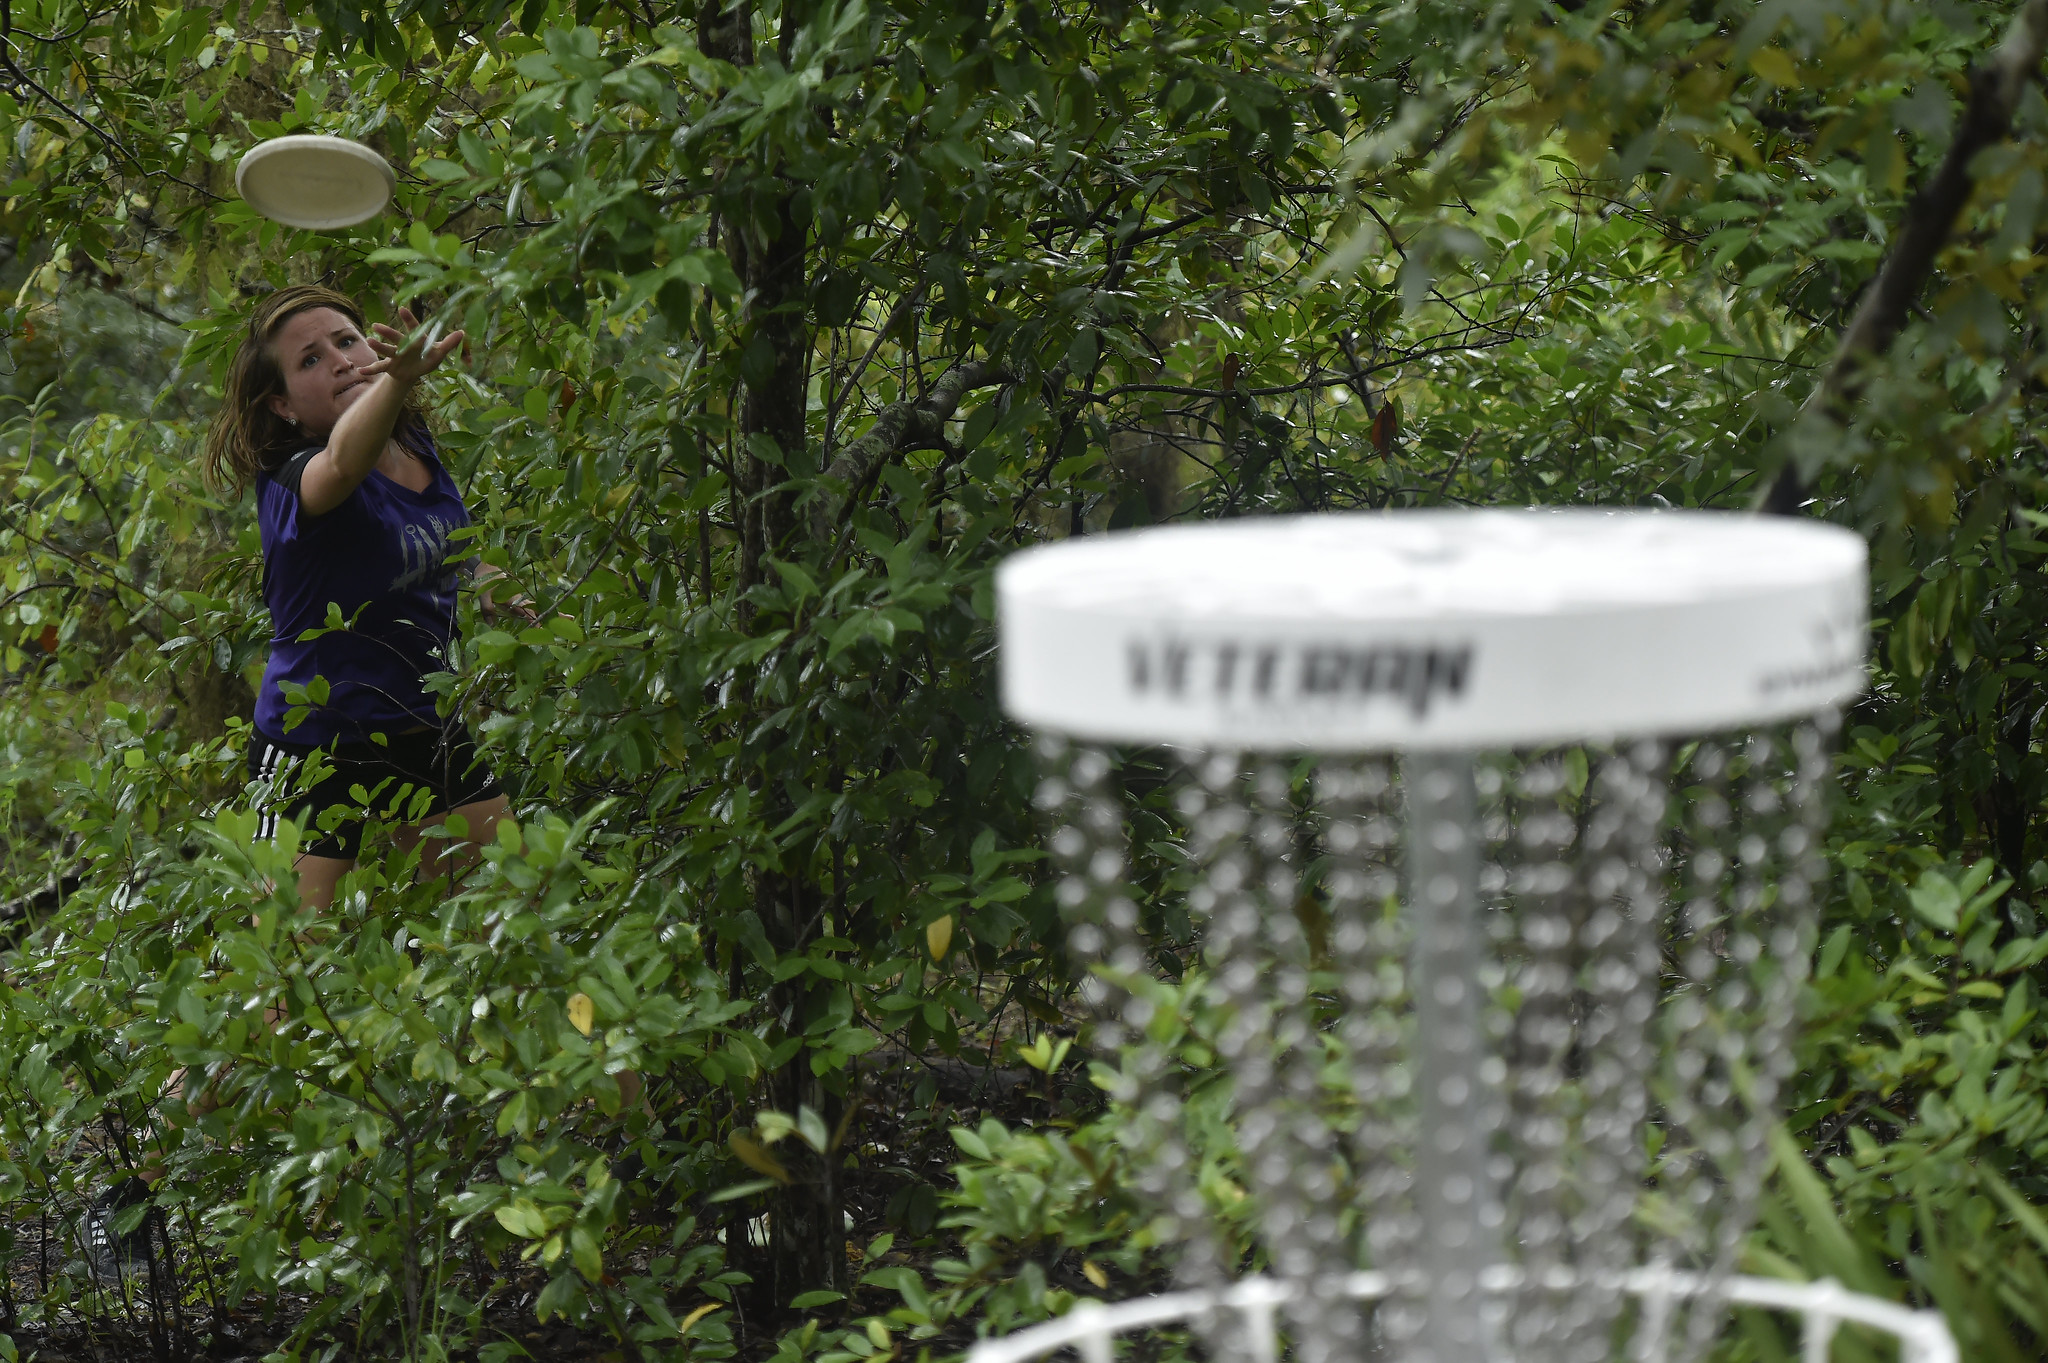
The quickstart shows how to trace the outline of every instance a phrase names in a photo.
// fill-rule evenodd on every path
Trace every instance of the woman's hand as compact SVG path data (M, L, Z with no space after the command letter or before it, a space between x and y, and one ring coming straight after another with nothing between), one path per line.
M429 344L432 335L415 335L420 324L409 309L401 308L398 313L399 328L380 323L372 325L373 336L367 339L379 358L360 368L364 374L388 374L402 386L409 389L465 341L465 333L458 330Z
M376 335L363 338L379 358L360 366L351 359L328 376L335 385L335 400L348 403L327 435L327 446L304 465L299 488L300 504L309 515L323 515L340 505L365 479L385 453L404 408L407 394L422 376L434 368L466 338L460 330L430 346L424 337L414 337L419 323L410 311L402 308L397 315L404 329L381 325L372 328Z
M514 616L530 626L538 623L539 615L529 597L517 591L516 587L502 571L489 564L480 564L476 576L480 611L487 621L495 622L501 613ZM496 599L496 593L501 590L508 590L516 593L502 603Z
M486 587L479 594L480 611L488 622L496 623L501 615L515 618L527 626L537 625L540 617L530 598L522 594L501 603L495 600L490 588Z

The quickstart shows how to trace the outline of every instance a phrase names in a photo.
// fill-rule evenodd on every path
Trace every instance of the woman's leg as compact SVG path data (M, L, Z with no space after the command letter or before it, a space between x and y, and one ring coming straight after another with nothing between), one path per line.
M294 864L298 877L298 891L301 906L323 911L331 907L339 880L356 865L354 859L309 854L298 857Z
M298 874L297 885L301 906L323 912L331 907L340 879L355 866L355 859L307 854L296 859L294 866ZM212 1092L202 1084L195 1084L192 1072L181 1066L170 1075L166 1085L165 1096L178 1095L191 1115L202 1116L219 1105ZM164 1171L161 1160L152 1155L137 1172L145 1183L152 1185L161 1178ZM264 1027L273 1029L283 1017L281 1006L273 1005L264 1012Z
M258 806L262 816L258 835L267 838L276 833L280 818L290 818L300 824L302 853L294 862L301 905L322 913L332 906L339 880L354 866L364 826L348 792L354 784L375 785L381 774L349 759L339 747L325 753L326 771L309 787L298 789L301 766L315 750L281 745L257 732L252 735L248 764L250 778L265 787ZM346 812L339 825L322 828L335 806Z
M501 794L458 806L444 813L430 815L419 823L400 827L393 837L402 852L418 846L421 852L420 871L422 878L446 878L450 891L476 865L481 842L495 837L498 824L508 813L508 800ZM448 836L426 836L427 827L444 824L452 816L460 816L466 823L467 836L459 840Z
M297 768L311 749L287 748L258 733L253 735L247 761L249 777L269 787L259 808L263 817L262 836L271 836L280 817L289 817L303 824L306 836L320 852L303 854L294 861L300 905L322 914L332 907L340 879L355 866L354 852L360 835L360 822L344 823L340 829L325 833L316 831L315 819L331 803L322 794L346 790L355 777L353 772L333 770L311 789L293 793L291 789ZM190 1115L202 1115L218 1105L214 1093L189 1070L181 1066L169 1075L164 1096L179 1098ZM152 1157L140 1176L152 1184L162 1175L161 1164ZM275 1028L283 1013L275 1004L264 1013L265 1028Z
M495 837L497 823L508 814L508 801L502 794L453 808L449 813L464 818L469 835L461 840L443 836L426 836L425 828L443 823L449 815L431 815L420 823L401 828L394 837L401 849L421 846L421 875L447 876L450 891L475 865L480 856L479 846L485 839ZM625 1108L639 1107L653 1115L646 1098L644 1079L635 1070L622 1070L615 1076Z

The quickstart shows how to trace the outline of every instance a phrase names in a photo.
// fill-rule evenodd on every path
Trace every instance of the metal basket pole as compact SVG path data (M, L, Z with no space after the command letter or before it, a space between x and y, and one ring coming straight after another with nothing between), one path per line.
M1416 1151L1416 1209L1424 1228L1420 1266L1426 1276L1426 1321L1417 1344L1428 1363L1477 1363L1502 1357L1497 1302L1480 1299L1482 1274L1500 1262L1503 1215L1489 1162L1491 1133L1499 1118L1485 1062L1488 1049L1482 1027L1483 934L1479 923L1476 762L1469 752L1412 754L1405 762L1410 817L1409 906L1415 916L1411 956L1411 989L1416 1021L1416 1065L1421 1127L1438 1138L1421 1141Z

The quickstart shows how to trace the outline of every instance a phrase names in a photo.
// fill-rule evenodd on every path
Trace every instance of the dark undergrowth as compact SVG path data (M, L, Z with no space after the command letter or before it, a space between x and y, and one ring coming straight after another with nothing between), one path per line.
M959 1237L945 1226L941 1197L959 1155L951 1130L993 1118L1011 1127L1067 1126L1100 1105L1096 1094L1066 1071L1052 1087L1034 1071L880 1050L863 1067L854 1090L858 1107L841 1184L847 1227L844 1246L854 1291L827 1310L794 1311L746 1281L735 1281L728 1301L701 1303L728 1316L728 1338L706 1356L766 1357L789 1331L815 1318L828 1326L886 1312L898 1298L893 1290L859 1280L878 1269L904 1267L926 1274L934 1262L961 1253ZM390 1340L355 1338L352 1318L294 1345L315 1298L292 1292L227 1300L221 1286L232 1267L201 1249L191 1227L173 1218L149 1232L158 1253L119 1281L100 1281L81 1252L82 1199L69 1207L52 1202L0 1226L8 1258L2 1328L22 1358L47 1363L249 1363L285 1355L328 1363L381 1363L396 1356ZM505 1255L494 1264L472 1243L456 1254L447 1290L475 1310L440 1356L452 1363L528 1358L569 1363L628 1363L635 1355L613 1332L535 1319L535 1302L551 1276L538 1265ZM765 1215L750 1201L675 1200L662 1171L657 1138L649 1143L652 1162L626 1149L618 1166L630 1200L627 1270L645 1271L679 1224L695 1222L685 1247L709 1247L737 1269L764 1249ZM935 1354L953 1353L973 1340L969 1322L959 1320L926 1343ZM1050 1266L1071 1290L1087 1290L1080 1259ZM117 1141L78 1149L80 1160L114 1165Z

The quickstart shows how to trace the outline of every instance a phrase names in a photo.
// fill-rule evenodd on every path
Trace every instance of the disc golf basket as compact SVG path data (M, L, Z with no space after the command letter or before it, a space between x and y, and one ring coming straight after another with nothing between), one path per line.
M1069 542L1016 555L999 574L1003 701L1038 737L1063 905L1103 1054L1117 1058L1133 1182L1159 1239L1177 1248L1176 1291L1073 1313L977 1347L971 1363L1017 1363L1067 1346L1107 1363L1120 1333L1165 1327L1190 1329L1212 1358L1411 1363L1657 1363L1698 1358L1738 1304L1799 1313L1807 1363L1823 1363L1840 1321L1891 1334L1910 1363L1953 1363L1956 1349L1941 1318L1840 1289L1736 1276L1733 1256L1751 1221L1789 1057L1793 1007L1810 949L1830 746L1839 706L1862 688L1866 552L1855 534L1823 525L1708 513L1574 510L1313 516L1175 527ZM1191 1019L1162 1006L1145 905L1179 883L1208 966L1191 987L1229 1081L1233 1164L1265 1272L1242 1279L1217 1213L1217 1158L1187 1135L1188 1073L1174 1059ZM1139 746L1178 771L1166 813L1179 862L1163 877L1134 862L1118 763Z

